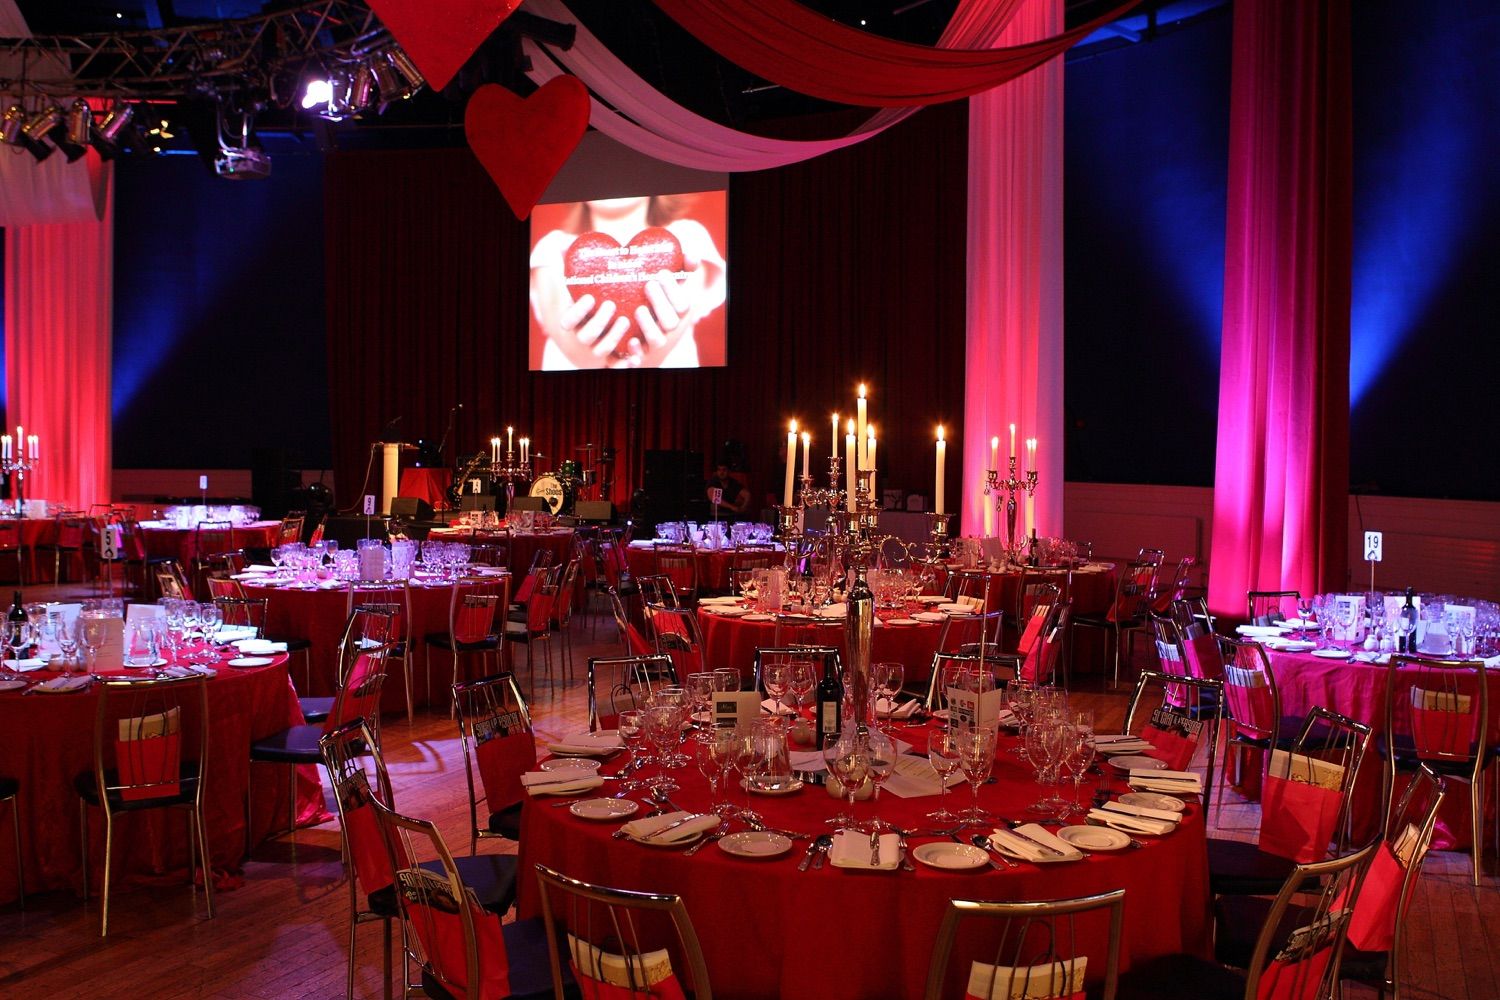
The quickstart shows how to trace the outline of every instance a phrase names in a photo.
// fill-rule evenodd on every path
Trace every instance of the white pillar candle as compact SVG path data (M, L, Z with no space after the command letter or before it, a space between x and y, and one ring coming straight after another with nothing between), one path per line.
M507 426L507 440L506 449L508 455L514 452L513 436L513 426Z
M941 515L944 511L946 442L942 425L938 425L937 432L934 501L934 512Z
M10 434L5 434L0 439L0 457L7 459L12 458L12 438Z
M790 428L787 436L783 502L783 506L791 507L793 497L793 487L796 458L796 423L795 419L790 422Z
M811 437L809 432L803 431L801 435L803 447L803 476L808 477L812 476L811 457Z
M872 501L877 502L876 474L877 466L876 460L877 448L876 428L870 423L867 427L867 436L866 459L868 468L871 473L870 482L870 490Z
M1013 461L1016 457L1016 425L1012 422L1009 426L1009 458Z
M28 437L29 445L29 458L34 459L38 458L39 444L39 439L38 435L33 434Z
M830 458L837 457L838 453L839 433L839 414L835 411L832 415L830 443Z
M992 470L998 470L998 453L999 437L992 437L991 442L991 457L989 467Z
M865 383L860 383L858 390L856 424L855 428L858 465L858 469L862 471L868 468L865 447L867 428L867 411L866 388Z
M850 512L856 511L856 470L857 450L854 429L855 424L852 419L847 421L846 448L846 509Z
M1035 500L1032 492L1028 492L1026 497L1025 512L1026 533L1028 537L1035 531ZM1035 459L1037 442L1035 438L1026 440L1027 456L1027 472L1035 471Z
M1036 471L1036 462L1037 442L1037 438L1031 438L1026 441L1027 455L1027 471L1030 472Z

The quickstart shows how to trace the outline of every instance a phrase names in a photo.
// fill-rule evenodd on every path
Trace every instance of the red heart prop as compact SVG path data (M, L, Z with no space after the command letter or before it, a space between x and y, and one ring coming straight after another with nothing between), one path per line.
M560 76L550 81L524 100L502 86L487 83L471 96L465 111L465 132L470 147L490 175L518 219L525 219L564 162L568 159L587 129L590 108L587 88L573 76Z
M615 302L618 315L630 316L633 328L636 308L648 304L645 284L662 271L680 274L686 265L679 240L669 230L659 227L648 227L635 235L623 247L609 235L594 231L583 233L566 250L563 257L565 283L574 301L586 294L593 294L598 301L609 300ZM625 357L630 340L642 340L637 327L615 349L614 356Z
M421 71L432 89L441 90L500 23L518 7L523 0L369 0L370 6Z

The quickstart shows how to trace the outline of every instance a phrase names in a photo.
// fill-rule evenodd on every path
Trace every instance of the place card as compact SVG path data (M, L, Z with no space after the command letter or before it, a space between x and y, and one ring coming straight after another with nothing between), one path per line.
M1332 636L1335 641L1354 642L1362 640L1364 631L1364 595L1353 595L1346 594L1335 596L1334 614ZM1353 625L1345 626L1344 621L1352 621Z
M98 648L96 659L96 669L110 670L121 668L124 663L124 622L122 618L103 618L104 628L104 640Z
M713 695L712 718L715 727L735 728L742 727L748 729L754 720L761 716L761 699L759 693L754 691L743 692L717 692Z
M901 755L896 758L894 770L886 779L883 786L884 791L901 798L923 797L940 795L942 791L939 776L927 758L908 755ZM965 781L961 771L956 770L948 776L947 784L950 788Z

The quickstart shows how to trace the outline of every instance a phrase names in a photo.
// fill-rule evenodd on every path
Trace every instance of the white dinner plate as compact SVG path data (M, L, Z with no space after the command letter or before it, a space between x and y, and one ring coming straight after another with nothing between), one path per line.
M940 595L921 595L915 598L918 603L927 604L941 604L948 603L948 599Z
M954 871L970 870L984 866L989 862L987 852L973 845L944 842L932 842L915 847L910 854L914 860L933 868Z
M772 615L761 613L748 613L742 617L744 621L757 622L772 621Z
M1057 831L1058 838L1083 851L1096 852L1117 851L1129 846L1131 837L1113 828L1083 825L1065 827Z
M1119 796L1118 800L1127 805L1171 811L1182 813L1185 808L1185 802L1175 797L1160 793L1150 792L1130 792Z
M597 821L604 821L618 819L632 815L639 809L639 804L635 799L592 798L575 801L568 806L569 812L580 818Z
M895 626L913 626L921 624L916 619L910 618L892 618L885 620L885 624Z
M725 836L718 841L719 848L726 853L738 857L761 859L779 857L791 849L792 841L785 836L768 831L742 831Z
M252 656L234 658L228 661L228 666L239 668L250 668L266 666L273 662L273 658L269 657Z
M597 771L603 762L598 759L574 757L563 757L561 758L550 758L539 765L541 770L549 772L554 771L573 770L581 772L588 772Z
M28 682L23 679L10 679L6 680L0 680L0 692L6 692L24 689L28 686Z
M770 796L781 796L793 794L802 790L804 784L802 780L792 779L773 788L764 787L748 784L748 779L742 777L739 787L755 794Z
M1147 770L1145 769L1164 770L1168 768L1166 762L1156 758L1139 755L1126 755L1108 758L1107 763L1111 766L1123 772L1128 772L1134 769Z
M704 610L719 616L733 618L748 617L752 614L750 610L746 608L735 606L712 606Z
M1311 651L1314 656L1322 658L1335 659L1347 659L1352 655L1348 650L1335 648L1326 648L1322 649L1315 649Z

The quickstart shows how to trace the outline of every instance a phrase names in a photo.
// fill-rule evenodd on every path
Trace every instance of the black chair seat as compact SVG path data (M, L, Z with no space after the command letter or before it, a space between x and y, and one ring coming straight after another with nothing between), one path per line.
M336 701L335 697L329 696L327 697L299 697L299 703L306 723L320 723L328 719L334 708Z
M1278 892L1295 867L1293 861L1260 851L1255 843L1209 838L1207 848L1211 892L1216 895L1239 895L1272 894Z
M20 785L18 779L10 778L0 777L0 800L10 799L14 797L18 794Z
M1399 734L1390 742L1384 734L1375 739L1375 751L1382 761L1389 758L1393 745L1397 770L1414 771L1424 763L1439 775L1466 778L1472 775L1474 764L1473 760L1450 760L1421 758L1417 755L1414 741L1409 735ZM1491 748L1486 753L1486 757L1495 757L1498 748ZM1476 748L1471 744L1470 753L1474 753Z
M292 637L266 636L267 641L285 644L288 653L302 652L311 648L311 642L308 638Z
M1389 967L1389 951L1371 952L1357 949L1346 941L1341 958L1340 974L1341 978L1379 987L1385 984Z
M524 803L517 803L505 809L491 814L489 818L488 827L489 831L507 839L519 841L522 809Z
M499 640L498 636L490 635L481 640L470 642L461 641L454 644L447 632L428 633L425 638L427 644L441 649L452 650L456 646L458 652L493 650L497 648Z
M323 725L308 724L288 728L252 743L249 757L253 761L301 764L317 764L322 762L319 741L324 733Z
M518 858L508 855L476 855L455 857L455 865L464 884L473 891L482 908L502 917L515 902ZM393 886L388 886L368 896L369 909L381 915L396 918L399 914ZM421 863L420 868L439 874L443 871L441 861L434 860Z
M110 811L115 812L125 812L192 804L198 789L198 766L196 761L182 761L180 768L180 786L177 794L138 800L125 800L117 789L107 789ZM75 776L74 785L76 793L90 805L99 806L99 792L94 773L91 769ZM106 769L105 780L107 785L115 785L119 780L116 771Z
M1260 935L1274 903L1273 899L1257 896L1221 896L1214 904L1216 922L1215 935L1215 957L1218 962L1239 969L1248 968ZM1292 905L1284 912L1273 941L1271 955L1275 954L1295 929L1311 922L1314 914L1308 908Z
M1188 955L1167 955L1136 964L1120 977L1116 1000L1161 1000L1165 997L1190 997L1196 1000L1242 1000L1246 987L1245 977L1212 961Z
M1275 745L1279 749L1289 750L1294 746L1296 738L1305 723L1305 719L1298 717L1284 717L1280 720L1278 731L1280 735ZM1270 749L1270 738L1257 738L1237 734L1230 737L1230 744L1263 750ZM1234 727L1232 722L1227 724Z
M503 925L502 930L508 962L508 975L511 991L506 1000L542 1000L553 996L549 951L547 946L545 925L539 917ZM455 995L443 986L424 968L421 975L423 989L428 997L440 1000L455 1000ZM569 969L564 967L562 971L565 997L578 997L578 989Z

